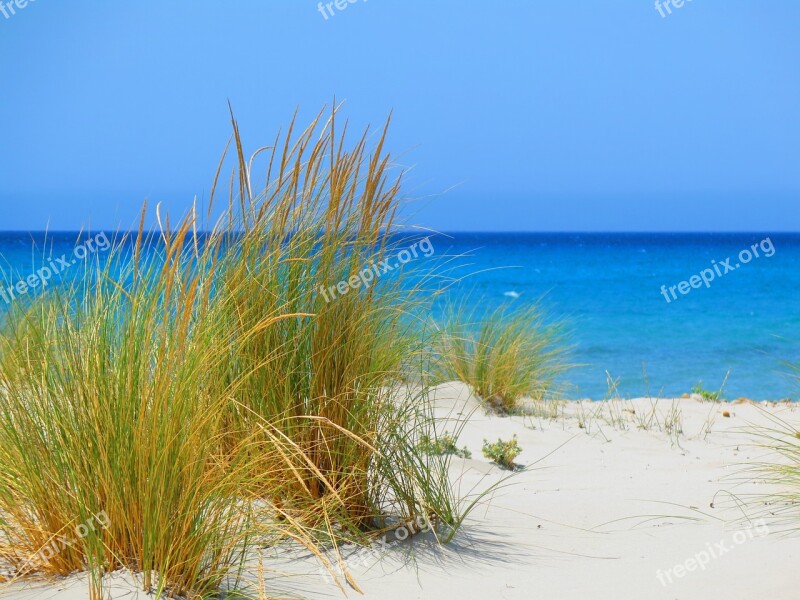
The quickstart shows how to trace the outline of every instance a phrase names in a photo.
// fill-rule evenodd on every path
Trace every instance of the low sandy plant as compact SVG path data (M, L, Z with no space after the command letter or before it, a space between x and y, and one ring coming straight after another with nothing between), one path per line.
M645 397L649 404L649 410L639 410L634 412L635 421L638 429L646 431L653 429L662 430L662 426L658 410L659 399L663 397L663 388L659 393L654 396L651 393L650 385L645 363L642 367L643 382L645 389Z
M497 442L491 443L485 440L483 445L482 452L484 457L494 462L502 468L510 470L515 470L519 467L514 461L518 455L523 451L519 445L515 434L511 440L505 441L499 438Z
M567 350L563 340L563 328L560 324L548 322L539 306L535 304L519 307L505 305L480 318L462 306L450 308L437 343L442 379L461 381L471 386L474 391L491 409L512 414L520 409L519 400L527 397L539 402L547 397L555 379L569 368L565 361Z
M619 391L619 379L614 379L610 373L606 371L607 382L608 390L606 399L601 403L608 415L603 417L607 424L616 429L623 431L628 430L628 413L636 414L632 409L627 408L628 402L621 398Z
M701 381L697 381L699 382L692 388L691 393L699 396L706 401L717 402L721 401L722 397L723 390L711 391L704 389Z
M677 399L673 399L670 404L670 406L664 418L664 430L669 436L676 444L680 435L683 434L683 421L682 412L680 409L680 401Z
M606 396L603 400L594 401L590 400L579 400L574 404L578 427L588 435L595 435L595 432L600 434L606 441L610 441L603 430L602 422L625 431L627 429L626 410L623 402L618 397L618 380L613 379L610 373L606 372L608 389Z
M458 457L467 459L471 458L471 452L467 447L459 448L457 445L457 439L449 433L445 433L435 438L424 434L417 446L420 451L429 455L441 455L450 454Z
M717 408L715 405L723 401L722 399L726 382L730 373L728 371L718 391L712 392L703 389L702 382L698 382L692 390L692 394L698 394L704 401L713 402L710 408L706 419L704 422L701 433L705 440L712 433L718 414Z

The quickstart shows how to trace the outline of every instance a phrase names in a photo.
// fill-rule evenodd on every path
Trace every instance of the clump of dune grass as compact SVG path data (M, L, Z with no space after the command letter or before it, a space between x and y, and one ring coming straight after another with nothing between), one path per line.
M217 590L241 556L252 528L247 439L222 453L221 443L230 394L238 381L225 390L213 382L214 371L227 357L219 313L225 307L212 299L214 269L217 257L213 243L201 252L189 242L187 220L174 233L164 232L159 253L145 259L142 247L150 242L142 231L132 245L123 240L108 263L78 283L50 290L44 297L14 308L5 320L0 350L0 524L4 542L2 555L17 576L35 572L64 575L87 568L92 574L92 597L100 598L102 574L123 567L142 573L145 590L165 590L174 595L204 597ZM71 532L102 513L105 526L93 528L80 538ZM62 537L71 537L71 544L52 546L52 542Z
M526 397L538 401L545 399L551 391L555 379L568 368L565 358L567 349L563 341L563 329L561 325L547 322L540 305L534 304L517 308L509 305L502 306L483 317L476 317L475 313L460 307L450 308L440 335L437 339L437 350L442 378L459 380L471 386L473 390L490 408L503 412L514 412L520 409L519 401Z
M397 250L392 234L399 197L400 174L393 174L390 156L384 152L385 128L370 148L366 131L346 150L347 126L337 129L336 109L327 119L321 113L306 129L294 136L294 125L270 147L260 149L248 160L234 121L238 210L229 223L236 259L219 280L219 295L225 297L227 338L239 340L216 376L219 382L246 380L237 388L225 416L233 433L230 442L268 421L281 437L301 448L310 464L283 472L284 486L264 489L265 495L289 514L315 515L314 527L322 526L329 536L336 530L366 542L365 533L385 527L387 514L399 522L422 518L454 527L459 519L455 499L447 484L447 458L427 456L416 450L416 441L432 424L424 387L406 385L409 369L424 351L425 304L419 289L427 280L404 286L403 275L363 280L366 266L379 264ZM260 157L265 159L266 182L262 190L254 192L252 166ZM257 328L264 315L296 314L267 328ZM341 283L356 281L361 273L361 285L335 295L327 291Z
M79 278L15 308L3 320L0 353L0 554L15 575L91 571L93 597L101 597L102 574L122 567L141 573L145 590L202 598L239 585L244 568L257 548L293 539L320 555L317 544L368 543L378 534L408 522L425 521L449 540L475 503L461 507L448 477L449 455L422 452L418 441L436 432L421 368L427 355L425 277L408 284L403 270L329 299L322 291L364 273L365 265L378 264L396 250L391 232L399 200L400 178L391 176L391 158L383 151L386 129L371 147L366 132L347 147L346 126L337 130L336 109L295 136L293 122L287 134L246 160L237 124L233 122L235 158L226 213L207 235L196 233L201 224L196 210L175 225L158 212L160 231L118 240L106 261ZM55 552L40 552L53 540L102 513L104 524ZM267 156L265 188L254 193L252 164Z
M247 368L232 374L234 361L249 353L253 341L280 322L302 320L309 315L287 312L286 305L263 311L253 323L232 328L229 318L237 310L227 305L234 297L221 285L241 263L241 247L214 236L201 242L188 234L188 221L156 241L141 234L134 243L121 242L104 268L78 285L55 289L28 305L15 307L5 320L0 349L0 526L4 541L0 553L13 577L37 573L64 575L87 568L93 576L93 597L101 597L102 574L123 567L142 574L144 589L179 596L204 597L238 585L238 569L256 547L290 537L315 550L318 536L311 527L322 519L329 531L353 526L345 509L350 490L336 484L332 470L323 470L316 452L296 432L324 429L329 436L341 434L352 446L368 448L371 458L378 454L365 429L363 438L309 407L291 412L257 414L246 402L254 370ZM452 498L445 473L429 468L435 461L426 460L415 467L426 470L408 488L429 489L432 504ZM384 426L401 439L413 432L414 424L391 405L379 414L397 421ZM291 501L309 478L329 493L316 504ZM258 358L262 369L288 352L286 344L277 344ZM400 444L394 439L381 439L385 452ZM102 527L85 528L102 516ZM144 247L159 248L146 257ZM280 384L271 380L265 393ZM248 419L231 418L237 411ZM399 472L391 481L403 481Z

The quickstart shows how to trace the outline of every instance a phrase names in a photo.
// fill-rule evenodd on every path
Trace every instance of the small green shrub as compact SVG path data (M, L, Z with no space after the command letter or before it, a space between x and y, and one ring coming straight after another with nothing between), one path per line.
M433 440L427 435L422 436L416 448L421 452L428 455L454 455L468 460L472 455L470 450L466 447L459 449L456 444L456 438L448 433L446 433L441 436Z
M503 468L511 470L515 470L518 466L514 461L517 456L523 451L519 445L515 434L510 441L503 441L500 437L496 443L490 443L485 440L482 450L484 457L491 460Z
M715 402L721 400L722 394L722 389L716 392L712 392L704 389L702 386L702 382L698 380L698 382L692 389L690 393L700 395L705 401L713 401Z

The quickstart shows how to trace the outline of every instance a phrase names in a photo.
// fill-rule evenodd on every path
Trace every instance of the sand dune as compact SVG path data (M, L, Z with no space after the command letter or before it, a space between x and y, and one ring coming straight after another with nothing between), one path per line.
M776 523L758 521L758 506L739 509L731 496L766 491L763 487L741 483L736 476L742 465L763 455L746 432L747 426L766 423L770 413L800 424L800 414L794 406L712 403L696 399L612 401L604 404L568 402L556 419L540 415L503 417L486 414L464 385L450 383L435 390L436 411L445 428L470 415L458 442L472 450L472 459L454 458L452 475L459 483L463 494L477 493L509 476L481 456L482 440L516 435L524 451L517 461L527 468L515 474L473 511L463 531L445 548L426 535L376 548L375 554L351 553L346 565L367 598L396 599L406 598L523 599L534 598L612 600L725 598L729 600L763 598L777 600L797 598L792 569L800 555L800 540L782 535ZM264 555L268 596L279 597L335 598L343 595L318 568L318 562L301 552ZM53 584L15 586L5 591L12 599L87 598L88 585L83 575ZM128 576L117 574L109 579L109 594L115 598L132 598L142 594ZM663 431L669 420L681 433ZM650 429L638 427L649 416ZM358 591L347 589L348 597L359 597ZM542 412L533 403L529 412ZM752 516L751 526L741 517Z

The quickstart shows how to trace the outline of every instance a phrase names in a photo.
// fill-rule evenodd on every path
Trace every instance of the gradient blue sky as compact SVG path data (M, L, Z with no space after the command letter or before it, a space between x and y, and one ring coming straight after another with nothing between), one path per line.
M226 100L232 101L249 149L268 143L299 105L304 120L335 96L346 101L345 113L355 125L379 124L392 108L395 122L388 145L410 171L406 187L416 222L448 230L800 230L800 3L796 0L693 0L663 19L650 0L458 0L359 0L326 20L317 10L317 0L58 0L35 0L9 19L0 18L0 229L11 230L130 227L144 197L178 210L207 195L219 156L230 134Z

